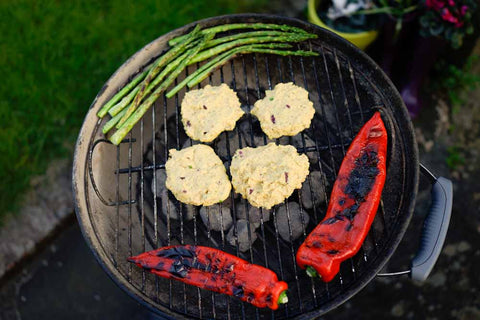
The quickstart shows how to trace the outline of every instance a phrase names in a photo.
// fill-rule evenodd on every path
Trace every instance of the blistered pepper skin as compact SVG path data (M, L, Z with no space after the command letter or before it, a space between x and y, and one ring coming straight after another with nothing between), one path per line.
M269 307L275 311L278 307L279 297L288 287L286 282L278 281L277 275L272 271L261 266L249 263L242 259L217 249L208 247L185 245L165 247L128 258L128 260L158 276L176 280L205 289L233 296L250 303L259 308Z
M309 235L296 253L296 261L303 270L309 266L313 267L323 282L330 282L339 272L341 262L355 255L359 250L369 230L377 211L386 177L387 133L379 112L376 112L370 120L365 124L352 142L343 160L331 193L330 201L325 217Z

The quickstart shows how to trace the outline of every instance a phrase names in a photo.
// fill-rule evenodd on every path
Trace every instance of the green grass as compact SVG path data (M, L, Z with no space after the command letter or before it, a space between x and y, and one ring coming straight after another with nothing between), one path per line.
M60 1L31 1L1 1L0 6L0 25L2 37L0 44L0 73L3 79L0 89L0 223L7 213L14 211L22 194L28 189L30 178L34 175L43 173L49 161L57 157L71 156L76 136L90 104L103 84L124 61L147 43L170 30L196 20L211 16L246 11L259 10L267 1L242 0L198 1L191 0L131 1L82 1L78 0Z

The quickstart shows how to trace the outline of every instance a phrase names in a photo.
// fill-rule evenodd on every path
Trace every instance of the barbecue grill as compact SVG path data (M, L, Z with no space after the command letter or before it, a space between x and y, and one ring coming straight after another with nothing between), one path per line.
M350 298L376 276L392 255L405 232L413 212L419 177L418 153L412 124L399 94L377 65L358 49L330 32L299 20L267 15L234 15L207 19L177 29L153 41L134 55L109 79L92 104L81 129L75 151L73 182L77 216L85 238L101 266L119 286L145 306L165 317L180 318L313 318L331 310ZM307 210L303 208L301 190L296 190L288 201L297 201L310 217L309 225L302 220L302 237L293 240L288 202L286 204L290 242L280 238L275 206L270 221L261 220L258 230L248 228L248 237L256 231L258 238L244 253L239 250L238 239L233 247L226 240L226 231L212 231L208 221L205 226L199 216L199 208L181 204L169 195L170 200L163 203L157 192L165 187L158 183L159 170L163 170L170 148L180 149L195 143L188 139L181 124L179 107L185 88L172 99L160 98L118 147L110 143L100 131L106 120L97 118L96 112L119 89L166 49L168 40L189 31L197 24L204 28L221 24L239 22L261 22L293 25L317 34L318 38L298 45L298 49L311 50L319 53L318 57L281 57L264 54L240 55L221 67L199 85L226 83L237 92L243 107L247 110L270 89L280 82L292 82L307 89L316 111L311 127L297 136L277 139L276 143L293 145L310 159L311 169L320 172L324 201ZM379 210L360 252L352 258L342 263L340 272L334 280L328 283L310 279L295 263L296 250L308 234L325 215L329 195L345 152L357 132L376 110L381 110L389 135L387 178ZM170 280L157 277L127 262L127 257L162 246L175 244L191 244L215 247L272 270L289 285L289 302L275 311L260 309L232 298ZM446 179L436 178L423 168L434 184L434 206L426 224L423 247L409 270L398 274L409 273L416 279L426 278L441 250L448 224L451 207L451 186ZM256 146L268 143L256 119L247 113L232 132L224 132L212 145L227 167L237 147ZM223 206L229 206L233 217L233 232L236 232L236 215L241 205L247 213L252 210L246 199L241 199L233 192ZM198 68L199 64L189 66L179 77L179 81ZM306 181L311 186L313 177L309 176Z

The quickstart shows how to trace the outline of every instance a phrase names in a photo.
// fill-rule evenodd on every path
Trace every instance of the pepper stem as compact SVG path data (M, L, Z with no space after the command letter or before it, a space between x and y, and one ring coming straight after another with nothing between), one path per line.
M320 275L318 275L317 271L312 267L311 266L307 266L306 268L306 272L309 277L314 278L316 277L320 277Z
M282 294L279 295L278 302L276 303L280 304L284 304L288 302L287 290L286 292L286 290L280 293Z

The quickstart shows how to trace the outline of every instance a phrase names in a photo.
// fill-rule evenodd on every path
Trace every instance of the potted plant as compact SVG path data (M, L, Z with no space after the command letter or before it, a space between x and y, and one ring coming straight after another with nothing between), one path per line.
M329 9L319 11L326 13L323 16L323 21L316 12L321 5L324 9L327 3L320 0L308 0L308 15L309 21L333 32L344 38L363 50L377 38L378 34L378 25L372 25L371 18L368 22L371 26L365 26L367 22L361 20L366 18L360 15L360 19L350 18L350 25L341 18L350 17L353 13L362 9L366 9L370 2L366 3L365 1L352 2L351 0L333 0ZM340 23L335 24L335 20L340 20ZM363 23L364 25L358 25Z
M379 30L384 23L388 21L394 21L395 29L395 34L398 34L402 26L404 16L410 14L419 8L418 4L416 0L330 0L326 1L318 0L309 0L308 5L308 12L309 20L318 25L334 32L348 40L363 50L378 37Z

